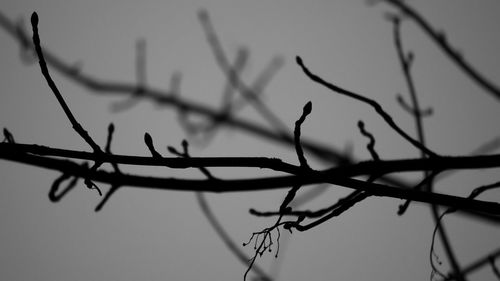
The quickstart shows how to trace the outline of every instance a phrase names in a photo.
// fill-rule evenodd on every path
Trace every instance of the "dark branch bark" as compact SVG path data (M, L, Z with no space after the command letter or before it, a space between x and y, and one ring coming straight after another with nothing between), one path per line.
M55 55L46 49L44 49L44 53L47 64L60 73L76 83L98 94L128 95L141 99L148 100L162 106L169 106L181 109L189 113L205 116L209 120L216 122L220 125L224 125L230 128L238 129L266 140L284 144L294 149L294 139L292 134L284 134L273 130L267 129L252 122L234 117L194 101L185 98L181 98L174 93L148 87L143 87L140 95L137 95L138 89L138 85L131 83L114 82L101 80L84 73L72 65L65 62ZM313 156L328 163L345 164L350 164L358 162L342 151L329 146L324 145L306 138L302 138L301 141L303 149ZM30 42L28 35L13 22L0 13L0 26L20 43L21 47L26 50L32 50L33 46ZM401 179L393 177L385 177L381 179L389 184L408 188L411 184Z
M212 181L208 180L195 180L138 176L100 170L94 170L71 161L57 159L12 151L0 151L0 158L16 162L59 171L64 174L68 174L98 182L106 183L112 185L127 186L165 190L220 192L260 191L287 188L296 184L307 185L321 183L328 183L354 189L368 191L376 196L390 197L440 205L492 215L500 215L500 204L492 202L487 202L448 195L395 187L348 178L324 171L309 171L306 175L245 179Z
M0 158L16 160L26 154L31 154L41 156L49 156L69 158L79 160L101 161L105 163L114 163L126 165L149 166L163 166L176 169L207 167L233 167L264 168L286 173L300 175L303 171L299 166L287 163L277 158L261 157L197 157L185 158L169 157L157 158L142 156L136 156L112 154L105 154L97 156L93 153L89 152L51 148L46 146L15 143L0 143ZM500 154L472 156L442 156L430 159L411 159L368 161L326 169L319 172L333 176L351 177L373 174L386 174L398 172L447 170L476 169L496 168L500 167Z

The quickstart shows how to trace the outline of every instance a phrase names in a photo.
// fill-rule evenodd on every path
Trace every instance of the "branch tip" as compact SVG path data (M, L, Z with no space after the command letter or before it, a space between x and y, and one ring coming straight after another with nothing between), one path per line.
M310 101L308 102L307 102L303 109L303 113L305 116L309 115L312 111L312 102Z
M154 159L155 158L162 158L161 154L156 151L154 147L152 138L149 133L145 132L144 136L144 140L146 145L150 151L150 152Z
M312 103L309 101L303 108L303 112L299 119L295 122L294 138L296 153L298 157L300 164L301 167L310 170L310 168L304 155L303 149L300 141L301 131L301 126L302 124L305 120L307 116L311 113L312 109Z
M167 150L172 154L179 155L178 151L173 147L171 146L167 146Z
M296 59L296 63L300 65L301 66L303 66L303 62L301 57L297 55L295 59Z
M31 24L35 27L37 26L39 21L38 14L35 12L33 12L31 16Z
M204 8L200 9L199 9L198 13L198 17L200 21L207 22L209 20L209 16L208 11Z
M185 139L183 139L181 143L181 145L185 154L188 154L188 150L189 144L187 140Z
M153 145L153 143L151 135L149 133L145 132L144 136L144 140L146 144L148 147L152 147Z

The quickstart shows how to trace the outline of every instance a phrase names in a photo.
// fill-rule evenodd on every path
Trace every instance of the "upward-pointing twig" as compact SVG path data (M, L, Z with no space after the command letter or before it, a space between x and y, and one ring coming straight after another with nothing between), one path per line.
M33 31L33 41L37 55L39 59L39 63L41 71L51 90L54 94L65 113L67 117L71 123L74 129L91 147L95 153L102 153L100 148L93 140L89 135L87 131L80 125L73 115L63 98L55 83L52 79L50 75L45 61L40 43L40 39L38 31L38 24L39 20L36 12L32 13L31 20Z
M152 138L149 133L146 132L144 135L144 140L146 145L150 151L151 155L152 153L153 158L161 159L162 157L160 153L158 153L154 147Z
M307 116L311 113L312 109L312 103L309 101L303 108L303 112L299 119L295 122L294 138L295 142L295 147L301 168L309 170L311 169L307 162L306 158L305 158L304 154L300 140L301 132L301 126L302 124L305 120Z
M500 89L480 73L465 59L461 53L448 43L443 33L437 31L416 11L408 5L405 1L397 0L386 0L384 1L400 10L405 16L412 19L417 25L421 27L424 32L428 34L431 39L435 42L448 57L474 81L493 96L498 99L500 99Z
M375 149L375 139L373 135L365 129L364 122L361 120L359 120L358 123L358 127L362 135L368 138L369 139L369 143L367 145L367 149L371 155L374 161L380 161L380 158L378 154Z
M423 122L416 90L411 73L411 67L414 59L414 55L411 51L406 54L402 44L400 29L400 19L397 15L390 18L393 24L394 42L403 73L407 84L411 99L412 116L414 117L416 126L418 140L424 147L426 143L423 126ZM460 267L457 259L449 239L444 225L439 222L442 216L439 213L438 206L431 204L431 211L444 248L445 252L452 267L456 275L458 281L465 281L465 277L459 274L460 272ZM428 171L423 171L423 175L424 179L429 179L422 187L426 190L432 192L434 175ZM410 200L405 202L407 203L400 205L398 214L402 214L409 205ZM433 263L433 256L434 252L431 246L431 264L434 272L440 274L439 272ZM422 150L421 157L424 158L427 156Z
M253 122L232 116L228 116L228 118L221 119L221 113L209 107L185 98L180 98L174 93L179 92L175 87L167 92L147 86L141 96L141 98L152 101L154 103L161 106L170 106L178 108L182 108L188 112L205 117L212 120L219 120L220 124L231 128L235 128L262 138L268 140L284 144L293 148L294 142L292 134L283 135L275 130L267 129ZM103 80L76 69L74 65L66 62L45 48L44 55L47 64L64 76L85 88L97 94L104 95L129 95L134 94L137 90L137 83L126 83ZM348 164L356 163L357 161L336 148L302 138L302 146L310 155L326 162ZM12 21L0 12L0 27L20 43L21 47L30 49L34 47L30 44L29 36ZM394 186L407 187L411 186L411 184L398 178L388 176L380 179ZM175 74L175 78L180 77ZM177 81L180 79L173 79Z
M233 86L236 89L241 93L243 97L251 101L255 108L274 128L278 128L278 133L283 136L287 135L289 131L285 123L278 118L266 105L266 104L262 102L252 89L247 86L240 78L238 74L231 66L223 50L222 46L213 26L208 13L206 10L200 10L198 14L199 19L206 34L208 42L214 54L217 63L227 77L229 81Z
M95 212L99 212L108 201L111 197L118 189L121 186L118 184L112 184L105 195L100 202L95 208ZM108 135L106 144L105 149L105 151L107 155L111 155L112 154L111 149L111 144L113 137L114 129L114 124L110 123L108 127ZM122 174L117 162L110 162L110 163L113 168L115 173L118 174Z
M33 12L31 19L32 26L33 32L33 41L37 55L39 59L39 63L41 71L51 90L53 92L66 115L72 125L73 129L87 142L92 149L96 157L92 170L96 171L102 163L100 159L103 154L104 154L98 145L94 141L87 132L75 118L72 113L62 96L55 83L52 79L49 73L43 54L40 42L40 39L38 31L38 24L39 20L36 12ZM84 182L86 186L90 189L96 189L100 195L102 194L98 186L93 183L90 179L86 178Z

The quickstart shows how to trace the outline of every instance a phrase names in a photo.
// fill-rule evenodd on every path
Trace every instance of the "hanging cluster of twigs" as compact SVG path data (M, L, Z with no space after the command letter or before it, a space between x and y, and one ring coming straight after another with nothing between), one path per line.
M49 200L58 202L82 180L89 189L95 190L102 196L94 211L99 211L119 188L126 187L196 192L197 200L207 219L228 247L247 268L244 277L251 271L262 280L271 280L270 276L255 263L258 257L274 250L277 257L279 251L280 231L306 231L342 214L358 203L372 196L392 197L406 200L399 208L398 214L403 215L412 201L424 202L430 205L436 222L435 234L439 236L451 266L450 273L443 273L436 264L433 238L430 254L433 278L444 280L466 280L469 273L489 264L496 276L500 277L495 261L500 254L500 249L495 250L467 266L460 266L441 221L446 214L456 212L496 224L500 224L500 203L475 199L479 194L500 187L500 182L473 188L468 198L433 192L433 186L441 172L469 169L500 168L500 154L481 155L443 156L426 146L422 119L432 114L432 109L422 109L419 104L411 72L414 55L403 48L399 27L404 19L413 21L437 44L451 60L488 93L496 98L500 97L500 90L481 75L455 50L442 33L438 32L418 13L403 1L385 0L397 10L386 17L394 26L394 43L411 99L409 104L400 94L397 98L401 105L415 120L417 138L413 137L397 124L378 102L358 93L343 88L322 78L307 67L301 57L296 56L296 62L307 78L333 92L356 100L369 106L398 134L421 152L421 157L413 159L382 160L375 148L376 140L361 120L358 124L360 134L368 139L367 149L373 159L366 161L359 161L332 147L324 146L301 137L301 126L314 109L310 101L306 104L292 132L260 98L265 87L283 62L276 57L250 87L239 76L248 58L246 49L240 49L233 65L227 58L206 11L199 12L199 18L217 62L227 78L221 110L216 110L179 96L180 74L172 75L171 89L167 92L150 88L146 85L145 64L145 40L137 43L137 83L131 84L101 81L82 72L78 67L68 64L41 47L38 25L38 14L32 13L31 21L33 34L31 42L27 33L21 27L0 14L0 25L20 42L24 54L35 53L43 76L74 130L91 147L91 152L70 150L18 143L7 128L3 129L4 140L0 145L0 158L60 172L60 176L53 182L49 192ZM297 154L299 165L288 163L276 158L260 157L191 157L187 141L182 141L182 151L170 146L166 147L172 157L163 156L149 133L144 133L144 143L152 156L119 155L110 152L115 125L109 124L107 141L103 149L96 143L74 116L50 74L47 65L74 81L96 92L128 95L127 100L112 105L114 111L128 109L141 99L176 108L179 113L179 122L191 139L206 142L223 126L238 129L265 139L290 146ZM246 244L254 244L254 255L249 257L234 243L213 214L203 192L219 193L245 191L264 191L274 189L289 189L277 211L262 211L251 209L250 214L262 217L276 217L274 224L253 234ZM183 178L157 177L121 172L119 165L160 166L176 169L196 168L207 178L198 180ZM328 206L314 210L301 210L296 202L302 202L320 191L310 185L325 184L350 188L352 192ZM209 171L209 167L259 167L280 172L280 176L234 179L217 178ZM235 113L247 104L252 105L274 129L268 129L237 117ZM422 171L422 179L416 185L390 175L396 172ZM315 157L332 166L322 170L315 170L308 165L307 157ZM194 123L188 118L192 115L202 115L206 122ZM111 164L112 171L100 168L104 163ZM296 192L307 187L308 191L300 197ZM235 90L241 94L241 99L234 96ZM108 185L107 192L102 191L102 185Z

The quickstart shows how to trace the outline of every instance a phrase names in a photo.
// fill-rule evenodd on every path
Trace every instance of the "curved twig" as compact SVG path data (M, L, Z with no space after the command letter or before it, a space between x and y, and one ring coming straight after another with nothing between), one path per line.
M500 100L500 89L487 79L468 62L461 53L452 46L449 43L442 32L437 31L416 11L407 4L407 2L399 0L384 0L388 3L400 10L405 16L412 19L440 48L459 68L481 87L494 97Z
M345 95L352 98L367 104L371 106L384 120L387 124L401 136L415 147L426 154L433 157L439 157L437 154L410 136L395 123L393 119L382 107L379 103L374 100L368 98L335 85L331 83L326 81L320 77L313 73L306 67L301 58L297 55L296 60L297 64L301 67L304 73L313 81L322 85L331 90L340 94Z

